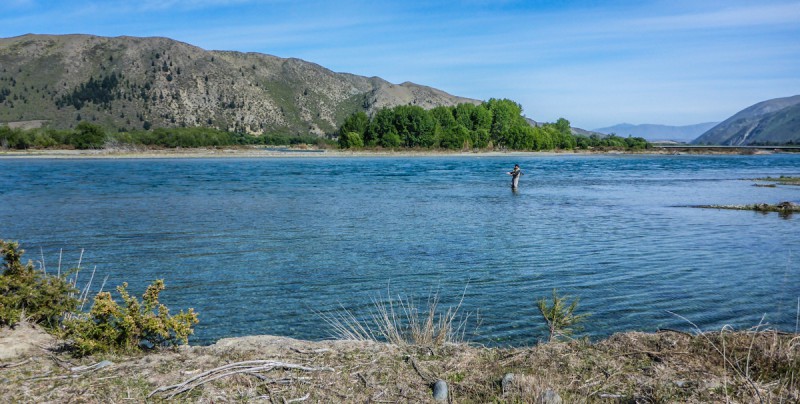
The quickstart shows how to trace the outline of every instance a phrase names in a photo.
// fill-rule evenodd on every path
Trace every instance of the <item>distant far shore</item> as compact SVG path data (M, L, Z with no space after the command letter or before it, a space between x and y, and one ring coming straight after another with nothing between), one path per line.
M308 149L283 147L228 147L224 148L155 149L130 150L108 149L82 150L28 150L0 151L0 158L42 158L65 159L139 159L162 158L326 158L349 157L425 157L448 156L479 156L483 157L506 156L510 157L525 156L538 156L572 154L595 154L599 152L583 151L560 151L538 152L514 151L463 151L390 149L378 150ZM626 152L613 151L607 153L622 154Z
M459 151L403 149L385 149L355 150L276 147L247 147L152 149L99 149L81 150L59 149L0 150L0 158L96 159L147 159L170 158L304 158L367 157L449 157L468 156L491 157L511 157L569 155L670 155L693 154L770 154L781 151L777 150L761 149L756 150L733 148L726 149L691 147L683 148L670 148L656 147L645 150L578 150L534 151L503 151L493 150Z

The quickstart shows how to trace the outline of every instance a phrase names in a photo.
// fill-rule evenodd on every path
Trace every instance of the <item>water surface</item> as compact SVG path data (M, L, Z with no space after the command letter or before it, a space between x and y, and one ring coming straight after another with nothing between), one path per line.
M794 331L800 290L800 218L744 211L706 210L682 207L697 204L746 204L760 202L800 201L800 186L756 187L747 178L800 174L800 155L732 156L566 156L484 157L88 160L0 159L0 238L20 240L30 259L43 259L52 271L63 248L63 266L73 265L84 248L83 267L97 268L95 289L107 274L109 287L127 281L138 295L151 280L164 278L167 286L161 300L173 309L194 307L201 315L192 343L209 343L223 337L256 334L271 334L310 339L329 338L330 331L315 313L346 309L365 316L375 299L388 292L421 302L437 289L444 306L456 304L464 292L463 311L480 314L481 326L468 338L484 344L517 345L533 344L545 334L535 308L535 299L550 295L552 288L581 298L579 310L592 313L585 331L596 338L627 330L689 329L688 323L669 312L682 315L704 329L754 327L761 319L783 330ZM518 162L525 173L515 194L510 188L509 170Z

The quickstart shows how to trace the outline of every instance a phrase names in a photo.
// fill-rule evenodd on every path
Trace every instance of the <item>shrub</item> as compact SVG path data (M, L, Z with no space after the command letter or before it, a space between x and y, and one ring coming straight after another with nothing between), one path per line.
M57 326L64 314L72 312L77 309L78 299L74 297L77 291L64 277L49 275L35 269L33 263L22 264L20 260L25 251L19 248L19 243L0 240L0 252L4 258L3 272L0 276L0 326L10 326L15 324L23 318L51 329Z
M106 140L107 135L102 127L86 122L82 122L76 126L75 130L69 138L69 143L77 149L97 149L102 148Z
M83 355L99 352L120 351L130 351L139 349L184 344L188 343L188 336L193 333L193 325L198 323L197 315L192 308L171 317L167 307L159 303L159 293L165 289L163 280L157 280L146 288L142 302L127 292L127 282L116 288L123 301L122 307L113 300L110 292L101 292L96 295L90 312L65 321L63 337L71 342L76 353Z
M558 296L556 289L553 289L552 304L549 308L546 298L542 298L536 302L541 315L546 322L549 330L549 341L555 341L558 336L571 336L575 330L579 329L578 323L584 321L590 314L584 314L576 315L574 312L578 304L578 299L575 299L572 303L566 306L569 296Z
M363 138L359 133L350 131L352 132L348 132L341 134L339 140L339 144L341 148L362 148L364 145Z

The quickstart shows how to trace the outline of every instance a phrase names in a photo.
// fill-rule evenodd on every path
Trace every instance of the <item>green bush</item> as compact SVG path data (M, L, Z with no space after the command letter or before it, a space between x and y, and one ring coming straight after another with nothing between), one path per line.
M51 329L56 327L64 315L77 310L78 300L74 297L78 291L62 277L49 275L35 269L33 263L22 264L20 260L25 251L19 248L18 243L0 240L0 252L4 258L3 272L0 276L0 326L11 326L23 319L39 324Z
M98 125L91 124L87 122L82 122L76 126L75 130L69 138L68 142L77 149L99 149L103 147L105 143L107 135L104 129Z
M123 301L123 307L114 301L110 292L100 292L95 296L93 305L89 313L81 314L64 322L63 338L69 340L76 353L83 355L99 352L122 351L131 351L143 348L154 348L163 346L184 344L188 343L188 336L193 333L193 325L198 323L197 315L193 309L171 316L167 307L159 303L158 296L165 288L163 280L157 280L145 290L142 302L127 292L127 282L116 288Z
M342 134L339 138L339 144L341 148L363 148L364 144L362 137L359 133L350 131L352 132L347 132Z
M580 329L579 323L583 322L590 314L584 314L576 315L574 312L578 304L578 299L575 299L571 304L567 305L569 295L559 296L556 289L553 289L552 296L552 305L548 307L548 303L546 298L542 298L537 301L537 304L540 314L547 324L549 332L549 341L555 341L558 336L570 337L574 331Z

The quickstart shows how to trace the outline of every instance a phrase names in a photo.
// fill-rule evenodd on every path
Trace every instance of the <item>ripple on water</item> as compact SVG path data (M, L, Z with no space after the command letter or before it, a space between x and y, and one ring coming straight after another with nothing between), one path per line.
M742 178L800 174L800 155L763 156L601 156L313 159L93 160L1 160L0 236L21 241L34 259L40 247L52 269L63 247L65 262L77 262L81 247L85 249L84 266L97 266L98 278L109 275L108 286L127 281L138 292L154 279L166 279L163 301L174 309L193 307L201 314L194 342L209 343L221 337L251 334L273 334L312 339L331 336L316 312L332 313L345 308L365 319L373 308L373 301L390 295L424 303L431 294L439 293L442 307L458 304L463 294L463 312L481 316L480 327L467 333L471 340L485 344L532 345L546 333L534 306L537 298L549 296L553 288L580 298L580 310L592 313L585 330L595 338L626 330L691 329L688 319L703 329L755 326L761 318L779 328L793 331L799 292L797 219L737 211L703 210L679 207L696 204L730 204L788 200L800 203L800 187L758 188ZM525 172L519 191L512 194L505 173L517 162Z

